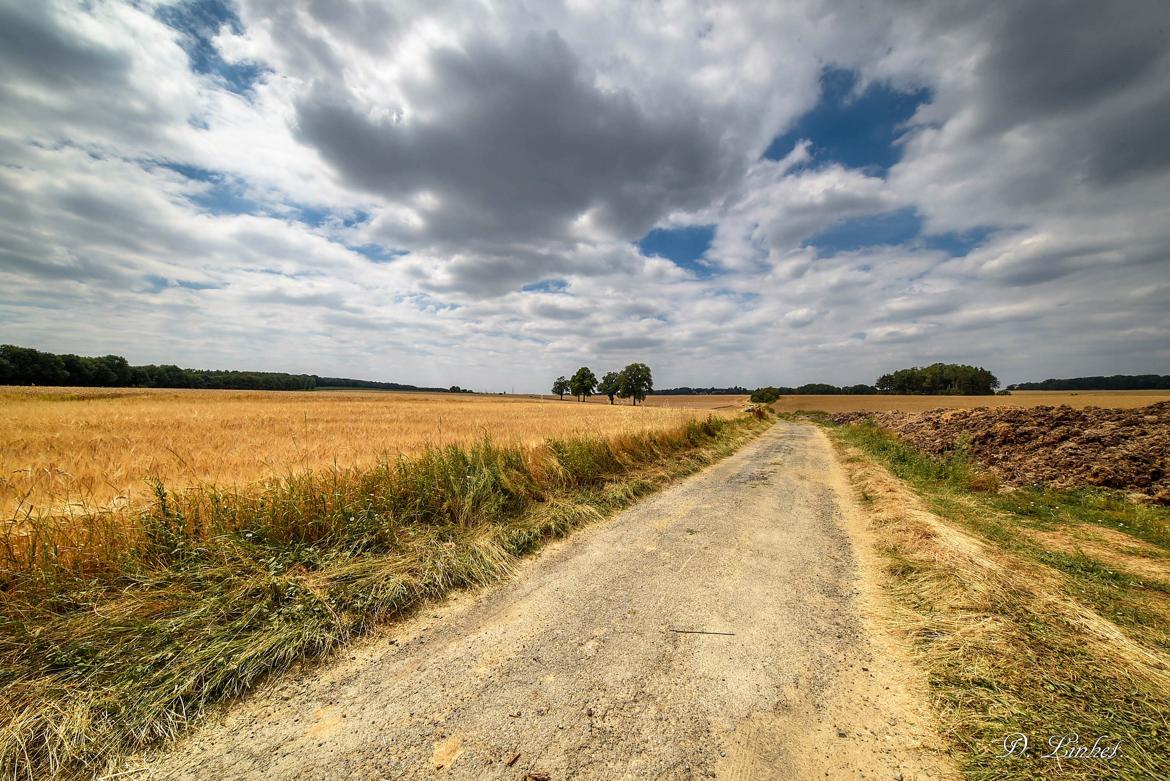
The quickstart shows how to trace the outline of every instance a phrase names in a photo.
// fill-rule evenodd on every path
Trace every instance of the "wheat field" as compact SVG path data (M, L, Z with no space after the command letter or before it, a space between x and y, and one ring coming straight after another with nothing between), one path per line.
M149 496L148 479L158 478L171 488L200 484L237 485L269 477L337 466L360 467L388 458L420 452L430 445L466 444L488 437L500 444L537 444L547 439L596 434L607 436L668 428L700 416L737 412L743 405L722 409L582 404L573 401L470 395L337 391L291 392L3 387L0 394L0 511L9 517L133 504Z
M265 478L337 466L362 467L387 458L417 453L432 445L465 444L488 437L499 443L533 445L548 439L594 434L607 436L668 428L698 417L735 414L749 404L746 395L649 396L644 406L610 405L604 396L583 403L546 396L500 396L349 391L265 392L135 389L0 387L0 514L9 517L130 505L150 495L147 479L158 478L171 488L200 484L237 485ZM1099 392L1018 392L1010 396L953 397L935 396L787 396L773 405L779 411L918 410L939 407L1068 405L1081 406L1135 407L1170 399L1165 391Z

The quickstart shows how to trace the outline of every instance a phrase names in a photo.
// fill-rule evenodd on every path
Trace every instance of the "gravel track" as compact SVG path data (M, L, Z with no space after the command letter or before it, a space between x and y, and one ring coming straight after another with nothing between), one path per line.
M953 775L940 756L919 685L896 644L873 626L874 589L859 561L850 532L862 527L825 435L812 426L781 422L734 455L607 520L548 547L503 585L457 596L351 648L335 661L286 676L220 713L163 754L127 764L133 779L523 779L527 774L553 779L648 779L941 778Z

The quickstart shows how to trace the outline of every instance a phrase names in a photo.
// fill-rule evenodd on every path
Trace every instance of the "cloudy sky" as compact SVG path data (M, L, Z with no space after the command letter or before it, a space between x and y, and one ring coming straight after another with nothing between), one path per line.
M1170 3L1153 2L693 2L350 0L0 1L0 341L61 352L125 354L133 363L170 362L192 367L284 370L406 382L534 391L585 363L599 372L639 359L654 367L656 385L855 383L896 367L942 360L985 364L1006 382L1061 376L1170 371Z

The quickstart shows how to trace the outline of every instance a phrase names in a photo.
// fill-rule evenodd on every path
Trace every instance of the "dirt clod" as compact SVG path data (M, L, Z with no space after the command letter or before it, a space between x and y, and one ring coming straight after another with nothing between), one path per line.
M928 453L943 455L961 450L1010 485L1048 485L1060 488L1095 486L1131 491L1159 504L1170 504L1170 401L1139 408L1123 409L1057 406L982 408L960 410L939 408L917 413L893 412L847 412L830 416L836 423L855 423L871 416L877 424Z

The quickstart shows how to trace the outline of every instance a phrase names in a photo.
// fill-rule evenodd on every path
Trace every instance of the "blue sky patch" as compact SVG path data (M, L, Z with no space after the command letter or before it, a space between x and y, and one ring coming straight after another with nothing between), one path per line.
M639 249L646 256L655 255L669 259L680 267L691 271L702 277L710 276L715 272L711 266L699 262L710 246L714 236L715 225L653 229L636 243Z
M930 99L930 91L923 89L907 92L897 90L884 83L873 82L859 95L852 94L857 82L857 73L851 70L826 68L821 75L821 97L816 106L802 117L787 131L773 140L764 155L766 159L779 160L788 155L800 140L807 139L811 142L812 161L806 167L816 167L835 162L847 167L884 173L900 159L901 151L895 142L901 133L903 124L912 117L919 105Z
M330 223L347 228L352 228L370 220L372 215L362 210L342 211L295 203L288 206L286 217L314 228L318 228Z
M716 297L724 297L733 299L742 304L749 304L760 300L760 294L753 292L746 292L733 290L724 288L713 290L711 294Z
M223 289L225 285L214 283L200 282L178 279L171 279L158 275L149 274L143 278L147 284L147 291L153 293L157 293L169 287L177 287L194 290L204 290Z
M908 244L919 236L922 226L922 220L913 206L894 211L842 220L826 230L806 240L804 245L815 247L819 257L831 257L839 253L852 251L872 246Z
M425 293L417 293L413 294L401 295L395 298L396 303L401 302L409 302L415 306L419 311L452 311L460 309L462 305L454 303L445 303Z
M153 165L173 171L192 181L211 185L201 192L188 196L189 201L203 209L218 215L247 214L289 219L316 229L331 221L336 221L346 227L352 227L369 219L369 215L361 211L344 213L329 209L299 204L271 208L246 195L246 189L242 181L228 174L184 163L169 161L150 161L147 166Z
M229 63L222 58L213 41L221 28L226 25L236 34L243 32L242 23L229 3L219 0L186 0L177 4L160 7L156 12L157 19L182 34L180 42L187 54L193 71L217 78L227 89L238 94L246 94L267 70L257 63Z
M923 237L923 243L926 248L945 251L952 256L959 257L965 256L984 242L993 231L990 227L980 226L964 232L951 232Z
M171 170L179 174L188 179L211 182L223 177L222 175L214 171L193 165L169 161L156 163L159 166Z
M169 161L152 161L154 165L171 170L192 181L204 183L210 186L187 197L191 203L207 211L217 215L262 214L267 213L262 205L245 194L246 190L241 181L227 174L193 165Z
M397 249L388 249L378 244L371 243L360 245L344 245L350 250L364 256L368 259L375 263L387 263L404 256L408 255L410 251Z
M978 246L993 232L992 228L982 226L969 231L927 235L922 234L924 221L913 205L898 210L845 219L818 234L805 240L803 245L816 247L818 257L831 257L839 253L877 246L904 246L943 251L954 257L962 257Z
M315 228L319 227L331 219L336 214L332 210L315 207L305 206L292 206L290 215L294 220Z
M209 181L211 185L208 189L188 197L192 204L216 215L260 214L265 212L259 203L245 195L245 189L242 184L223 176L219 176Z
M346 227L352 227L368 221L373 217L369 213L359 209L349 213L342 220L342 224Z
M558 293L567 290L568 284L566 280L562 279L546 279L535 283L527 284L521 287L521 292Z

